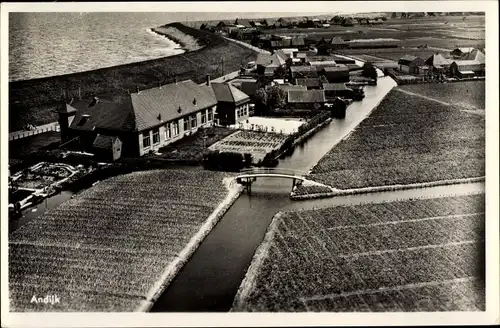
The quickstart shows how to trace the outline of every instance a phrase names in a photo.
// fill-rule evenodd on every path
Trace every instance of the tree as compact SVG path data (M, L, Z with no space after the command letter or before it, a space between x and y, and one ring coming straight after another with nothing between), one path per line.
M266 113L267 112L267 108L268 96L266 90L263 88L258 88L253 96L256 103L255 110L257 115L262 115Z
M267 104L270 109L281 108L283 108L286 104L287 93L282 89L277 86L273 86L268 90L267 95Z
M397 18L397 13L395 12L393 12L391 16L394 20L395 19Z
M374 79L376 80L377 78L377 72L375 68L371 62L367 62L363 65L362 72L362 76Z

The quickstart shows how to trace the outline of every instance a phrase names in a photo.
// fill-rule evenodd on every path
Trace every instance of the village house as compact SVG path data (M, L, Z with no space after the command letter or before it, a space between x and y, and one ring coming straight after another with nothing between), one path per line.
M213 124L216 110L217 100L211 87L207 85L199 85L189 80L138 91L134 93L115 95L104 95L88 100L72 101L59 107L58 112L61 131L61 140L65 142L73 140L82 150L94 152L94 144L102 153L102 147L107 147L114 159L124 156L141 156L151 151L155 151L194 132L200 127Z
M326 101L325 96L324 90L289 90L287 93L287 103L289 108L299 109L303 109L318 110L323 108Z
M334 67L326 67L322 68L322 74L325 76L329 83L348 82L350 77L349 72L349 68L345 65L341 64Z
M250 97L229 83L211 83L217 102L216 117L219 124L226 126L235 124L249 117L249 109Z
M405 55L398 61L399 69L401 72L409 74L420 74L420 66L421 66L425 65L425 61L422 58L410 55Z
M295 80L295 84L298 85L304 86L308 89L306 90L314 90L321 89L321 80L318 78L296 78Z
M354 98L355 96L354 92L351 88L347 88L345 84L346 83L326 83L322 85L325 95L327 99L331 99L336 97L349 98Z

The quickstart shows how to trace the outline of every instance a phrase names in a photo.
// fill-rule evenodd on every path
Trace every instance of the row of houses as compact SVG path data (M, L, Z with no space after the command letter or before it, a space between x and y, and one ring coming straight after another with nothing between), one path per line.
M298 17L294 18L287 18L281 17L277 19L267 18L269 19L250 19L238 18L233 21L229 20L220 21L216 24L212 25L208 24L204 24L199 28L211 30L218 33L223 32L228 34L234 29L256 28L259 29L284 28L328 28L333 25L352 26L357 24L362 25L379 25L384 23L384 17L374 18L340 16L334 16L330 18L313 18L311 19L306 17L302 18Z
M437 72L449 75L448 76L462 78L477 76L484 76L485 72L485 56L483 52L477 49L471 48L457 48L450 53L450 55L445 55L438 53L434 54L428 58L426 60L418 56L406 55L399 59L398 64L398 70L406 74L419 75L425 75Z
M113 161L123 156L140 156L152 152L195 132L201 127L211 126L215 123L230 125L250 116L250 97L239 89L228 83L208 83L199 85L190 80L187 80L127 94L103 95L85 100L72 100L58 107L59 120L62 141L66 143L72 142L81 149L95 153Z

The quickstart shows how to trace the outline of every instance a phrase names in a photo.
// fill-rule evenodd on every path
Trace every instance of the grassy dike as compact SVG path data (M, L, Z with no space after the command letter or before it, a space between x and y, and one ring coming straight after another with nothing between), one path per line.
M179 23L170 23L160 28L174 28L196 39L203 48L183 54L168 57L71 74L20 81L9 82L9 131L21 130L26 123L38 125L49 123L57 120L57 114L53 111L61 100L64 92L68 100L72 97L78 97L79 87L82 98L94 95L108 93L124 94L130 91L135 91L137 87L141 89L155 87L160 83L164 84L173 82L175 74L178 80L191 79L199 84L204 81L206 74L210 74L212 78L216 78L228 72L239 70L241 64L256 59L256 52L212 33L191 28ZM221 58L225 60L222 68Z

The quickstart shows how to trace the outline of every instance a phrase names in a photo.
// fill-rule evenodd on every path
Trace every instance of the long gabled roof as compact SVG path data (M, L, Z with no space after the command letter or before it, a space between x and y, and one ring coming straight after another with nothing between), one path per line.
M452 61L444 57L443 55L439 54L433 54L432 56L428 58L425 62L426 64L436 66L434 67L441 66L445 66L450 65Z
M141 92L136 93L107 96L99 96L97 101L90 100L74 102L71 106L77 110L75 117L70 127L74 129L90 131L94 129L106 129L118 131L142 131L164 123L218 104L215 95L211 87L199 85L190 80L139 91Z
M291 103L324 103L325 101L325 95L324 90L289 90L288 93L288 102Z
M217 101L221 102L240 103L249 100L249 96L240 90L229 83L212 83L211 85L216 97Z

